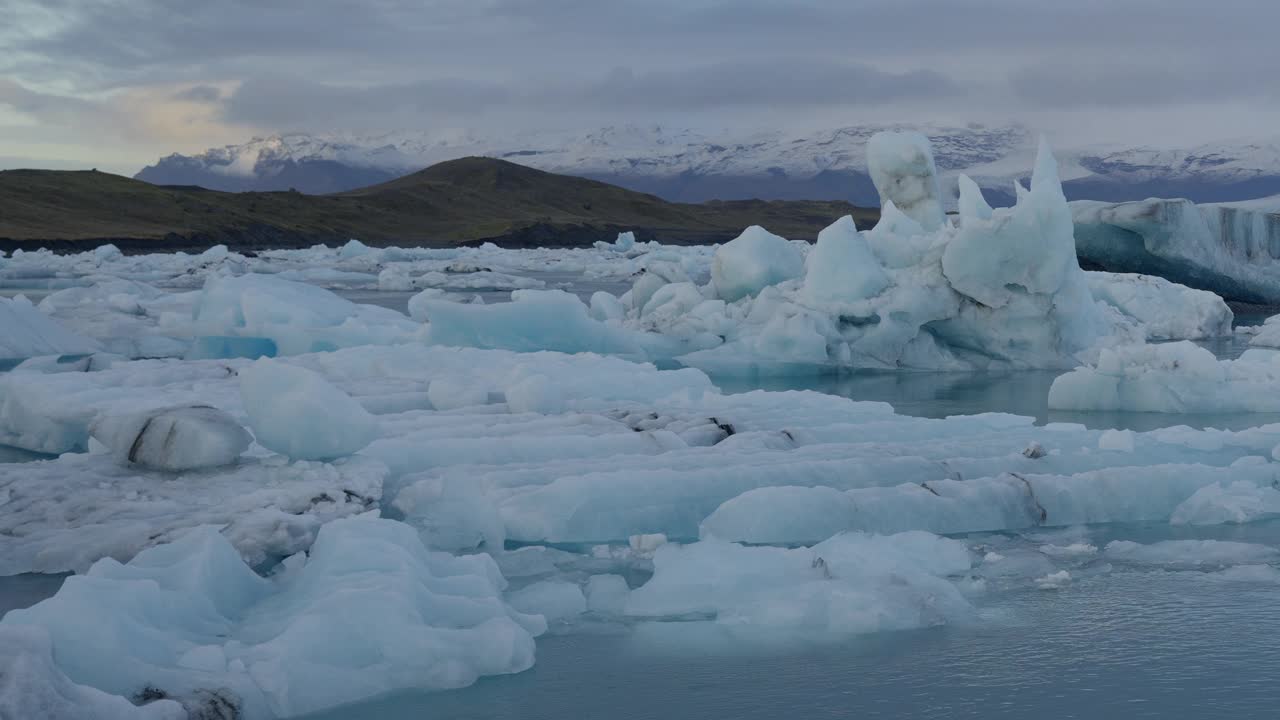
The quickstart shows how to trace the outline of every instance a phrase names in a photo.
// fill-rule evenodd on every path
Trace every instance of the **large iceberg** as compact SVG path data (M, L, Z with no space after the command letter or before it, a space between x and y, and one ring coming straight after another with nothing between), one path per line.
M1158 199L1121 203L1078 201L1071 203L1077 250L1082 261L1091 266L1114 272L1153 274L1195 288L1211 291L1231 300L1265 304L1280 304L1280 199L1272 198L1245 202L1198 205L1184 199Z
M1149 339L1199 338L1226 334L1232 315L1220 298L1162 281L1081 271L1077 260L1071 213L1062 192L1055 161L1046 144L1040 148L1029 190L1019 186L1016 206L992 210L974 182L962 181L958 226L941 215L927 143L921 137L876 136L878 177L886 202L878 226L860 233L848 217L823 230L814 248L788 242L756 226L714 252L703 284L684 266L649 258L627 293L596 292L589 306L566 293L516 291L511 304L473 305L428 301L422 315L430 317L429 340L446 345L530 350L592 351L681 364L720 374L789 374L861 369L926 370L1067 369L1096 358L1099 348Z

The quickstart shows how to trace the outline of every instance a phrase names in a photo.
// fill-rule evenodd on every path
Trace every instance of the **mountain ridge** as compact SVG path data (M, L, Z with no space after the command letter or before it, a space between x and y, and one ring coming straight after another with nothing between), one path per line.
M996 204L1013 200L1012 181L1023 178L1034 152L1035 134L1022 125L876 125L855 125L802 132L780 130L710 133L656 126L610 126L582 133L522 132L496 139L470 132L407 131L364 135L356 133L285 133L189 155L171 154L136 174L139 179L166 184L196 184L227 191L296 189L310 193L336 192L392 179L437 162L466 156L489 156L552 172L591 178L680 202L746 198L844 200L864 206L879 203L865 170L865 142L880 130L918 130L930 137L944 184L953 185L961 171L976 179ZM1201 203L1280 193L1280 141L1212 142L1188 148L1126 147L1055 148L1063 167L1064 189L1070 199L1133 200L1156 195L1186 197Z
M98 171L0 170L0 248L77 250L111 241L127 251L191 249L223 244L238 248L293 247L358 238L373 245L444 246L490 242L517 247L536 245L580 245L614 238L619 231L634 231L641 240L657 238L674 243L704 243L730 240L748 225L759 223L795 238L810 238L841 215L850 214L867 226L878 213L839 202L746 201L681 204L584 178L559 175L492 158L469 157L442 163L395 180L341 193L314 195L286 191L230 193L196 186L158 185Z

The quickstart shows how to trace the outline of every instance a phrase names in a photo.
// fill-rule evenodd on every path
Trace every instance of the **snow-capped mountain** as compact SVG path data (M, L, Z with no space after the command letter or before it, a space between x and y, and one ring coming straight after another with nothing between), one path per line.
M859 203L875 203L878 198L865 173L865 146L870 135L885 129L915 129L929 136L944 180L965 172L990 189L993 202L1011 199L1012 180L1022 176L1034 151L1035 133L1020 125L970 125L860 125L809 131L709 132L653 126L612 126L581 133L522 133L494 138L467 131L414 131L365 135L350 133L276 135L189 156L173 154L142 170L136 177L155 183L196 185L225 190L280 190L292 188L311 193L335 192L376 183L446 160L471 155L498 157L548 171L591 177L676 200L763 198L847 199ZM1184 196L1199 201L1235 200L1280 192L1280 140L1271 142L1220 143L1187 149L1149 148L1057 148L1069 197L1113 200L1139 199L1154 196Z

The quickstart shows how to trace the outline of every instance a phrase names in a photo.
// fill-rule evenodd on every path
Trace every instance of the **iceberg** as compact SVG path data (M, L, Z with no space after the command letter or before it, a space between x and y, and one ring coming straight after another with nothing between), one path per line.
M256 576L217 530L199 529L172 543L144 551L127 564L104 558L80 576L69 577L55 596L28 609L11 611L0 622L0 632L31 628L46 632L60 671L72 682L125 698L156 697L171 701L154 709L171 711L175 701L194 717L291 718L406 689L435 690L468 686L482 676L515 673L533 666L534 636L546 629L543 619L522 614L502 602L503 578L489 556L456 557L428 551L406 524L371 518L352 518L325 525L300 569L275 581ZM8 652L39 663L40 646ZM112 662L102 662L102 649L110 649Z
M1088 265L1114 272L1151 274L1201 290L1210 291L1230 300L1264 304L1280 304L1280 224L1275 220L1280 212L1280 199L1273 198L1245 202L1197 205L1185 199L1158 199L1121 203L1078 201L1071 203L1078 255Z
M429 302L416 314L431 317L430 340L438 344L523 351L601 352L664 363L674 362L723 375L773 375L834 372L857 369L944 370L1068 369L1096 359L1101 348L1147 340L1199 338L1226 334L1232 316L1221 299L1174 284L1130 276L1083 272L1078 264L1071 211L1062 192L1057 165L1047 145L1040 145L1030 189L1020 188L1014 208L991 209L972 180L959 183L964 196L957 226L941 215L926 141L893 136L873 142L882 156L879 180L885 203L880 221L872 231L858 232L851 218L842 218L824 230L813 248L787 241L754 225L733 241L715 249L706 270L646 255L629 291L619 296L595 292L589 307L567 294L515 292L511 304L463 306Z

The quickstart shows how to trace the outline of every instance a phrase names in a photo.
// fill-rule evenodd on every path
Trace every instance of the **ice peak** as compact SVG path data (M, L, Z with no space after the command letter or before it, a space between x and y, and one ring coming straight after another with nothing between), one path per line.
M961 220L975 219L986 220L992 217L992 208L986 201L978 184L966 175L962 174L958 178L958 184L959 196L958 209Z
M1053 193L1057 195L1063 195L1058 172L1058 165L1047 139L1041 134L1039 141L1036 159L1031 181L1031 192L1036 193Z

